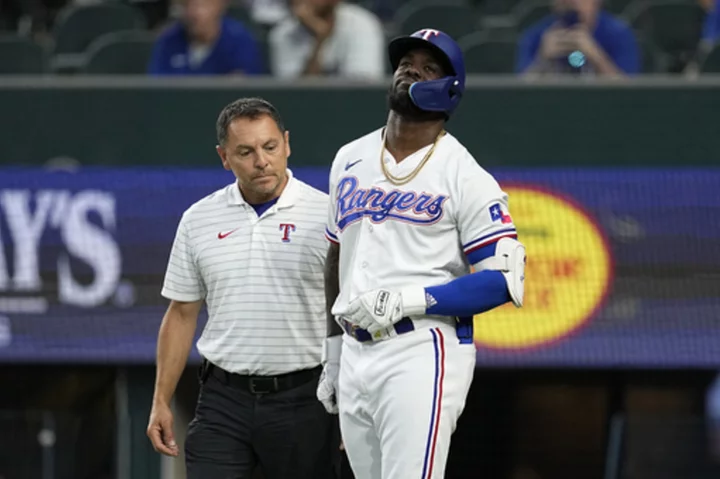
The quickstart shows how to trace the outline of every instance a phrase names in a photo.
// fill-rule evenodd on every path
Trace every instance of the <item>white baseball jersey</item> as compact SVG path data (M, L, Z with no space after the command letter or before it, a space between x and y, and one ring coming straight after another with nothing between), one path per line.
M208 321L197 344L198 351L209 361L226 370L240 374L273 375L320 365L323 338L326 334L325 305L323 273L327 244L323 237L328 195L292 177L288 169L289 181L277 203L258 217L255 210L243 199L236 182L198 201L185 211L180 221L170 256L162 293L168 299L180 301L206 300Z
M493 177L480 167L470 153L451 134L445 134L418 175L405 185L396 186L387 179L381 167L381 160L394 177L403 177L414 171L431 148L430 144L397 164L387 150L381 155L382 130L377 130L339 149L330 176L330 200L326 235L329 240L340 244L340 293L333 307L333 314L341 317L350 302L363 293L380 288L397 291L408 285L431 286L446 283L469 272L469 267L493 253L490 245L504 237L516 237L516 231L508 211L507 197ZM471 341L459 341L453 317L426 316L412 318L413 330L377 341L359 342L356 336L344 335L339 378L339 408L342 437L356 479L392 479L400 477L443 478L451 437L464 406L475 368L475 348Z
M381 128L341 148L333 163L330 176L330 200L326 235L329 240L340 244L340 294L333 307L333 314L341 316L349 302L363 293L377 288L396 289L415 284L427 287L445 283L470 272L467 255L504 237L516 237L516 230L508 212L508 198L491 175L481 168L471 154L448 132L441 138L430 160L410 183L397 187L386 178L380 165L381 133ZM397 164L386 149L382 158L393 177L404 177L415 169L430 149L429 145Z

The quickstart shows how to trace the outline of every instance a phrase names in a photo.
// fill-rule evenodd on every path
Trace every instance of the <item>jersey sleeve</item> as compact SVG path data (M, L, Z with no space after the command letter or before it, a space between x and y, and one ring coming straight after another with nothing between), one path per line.
M473 165L464 173L460 173L458 215L458 227L463 250L470 264L475 264L495 254L495 243L504 237L517 238L517 231L510 214L507 195L492 176L477 165L472 158Z
M332 243L339 244L339 241L337 227L337 181L338 183L336 167L338 155L333 162L329 178L329 192L327 216L327 222L325 232L326 238Z
M167 299L186 302L198 301L205 298L206 291L193 254L187 227L186 217L184 214L176 233L169 259L161 295Z

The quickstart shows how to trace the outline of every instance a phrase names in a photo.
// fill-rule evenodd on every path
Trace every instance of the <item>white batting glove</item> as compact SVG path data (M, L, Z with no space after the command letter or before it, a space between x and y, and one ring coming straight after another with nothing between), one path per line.
M427 305L424 287L412 286L403 289L399 292L393 292L384 289L374 290L366 293L349 303L347 311L341 316L349 322L367 331L372 334L378 331L388 328L406 316L426 314Z
M342 335L338 335L326 338L323 344L322 359L321 363L323 367L316 392L316 396L330 414L338 414L339 380L340 361L342 348Z

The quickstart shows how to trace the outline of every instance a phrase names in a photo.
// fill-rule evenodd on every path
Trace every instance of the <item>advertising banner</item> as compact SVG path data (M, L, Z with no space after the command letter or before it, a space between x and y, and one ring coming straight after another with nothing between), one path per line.
M510 304L476 317L475 334L479 366L567 367L720 367L720 169L499 169L491 171L510 196L510 212L527 249L526 305L518 310ZM1 169L0 179L0 362L153 363L158 326L168 302L159 295L170 249L181 213L196 200L232 182L234 177L222 170L89 168L71 172L51 172L39 169ZM328 168L294 168L295 176L326 192Z

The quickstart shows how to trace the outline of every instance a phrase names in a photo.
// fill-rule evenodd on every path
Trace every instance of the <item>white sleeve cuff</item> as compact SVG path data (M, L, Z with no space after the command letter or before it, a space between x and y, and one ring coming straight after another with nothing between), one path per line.
M427 305L425 288L420 286L409 286L401 290L402 303L404 316L410 316L423 315L426 313Z

